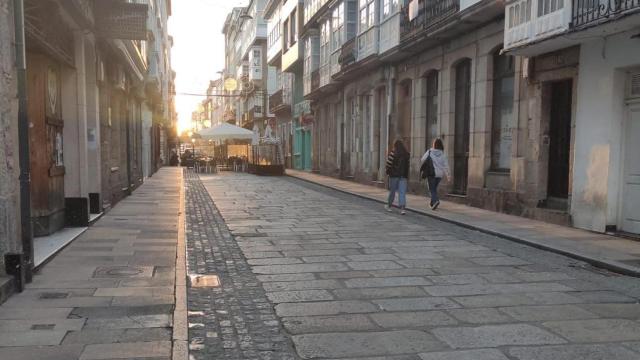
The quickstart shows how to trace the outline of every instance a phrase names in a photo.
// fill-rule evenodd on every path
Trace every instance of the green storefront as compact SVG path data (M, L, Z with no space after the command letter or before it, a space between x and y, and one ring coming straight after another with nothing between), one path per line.
M298 103L294 106L294 119L293 123L294 127L293 156L293 169L309 171L312 169L312 137L313 115L311 114L310 103L307 99Z

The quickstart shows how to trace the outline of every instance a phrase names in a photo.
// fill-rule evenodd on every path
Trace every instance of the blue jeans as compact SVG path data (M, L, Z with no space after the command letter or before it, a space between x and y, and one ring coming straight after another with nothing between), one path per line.
M431 197L430 206L431 204L432 207L435 202L439 201L437 190L439 184L441 180L441 178L437 177L428 177L427 179L428 185L428 189L430 193Z
M403 209L406 205L407 178L391 177L389 179L389 186L388 205L391 207L395 199L396 192L400 193L399 194L399 207Z

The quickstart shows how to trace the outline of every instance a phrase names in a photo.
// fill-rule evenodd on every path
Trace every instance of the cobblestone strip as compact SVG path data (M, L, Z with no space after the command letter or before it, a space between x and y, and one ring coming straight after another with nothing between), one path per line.
M192 359L275 359L280 360L297 359L291 341L286 335L265 292L250 268L240 248L226 226L213 201L196 174L189 170L185 170L187 260L189 274L214 274L220 277L221 286L212 288L188 288L189 330L190 354Z

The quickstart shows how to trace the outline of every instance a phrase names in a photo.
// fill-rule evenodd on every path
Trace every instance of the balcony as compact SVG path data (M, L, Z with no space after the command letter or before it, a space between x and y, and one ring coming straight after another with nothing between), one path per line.
M378 53L378 46L379 42L378 35L378 26L373 26L358 36L358 52L357 50L358 61L368 57L369 56L374 55Z
M328 0L305 0L304 3L304 14L303 18L304 26L307 26L308 23L315 19L317 14L323 10L325 5L331 2Z
M311 91L314 91L319 89L320 85L320 74L319 69L317 69L313 71L311 75Z
M342 69L351 64L355 62L357 58L356 43L355 38L353 38L343 44L338 60L338 62Z
M527 44L540 42L542 40L568 31L571 22L572 6L570 2L565 2L564 7L556 8L556 2L551 0L518 0L508 4L505 9L505 39L504 43L505 50L510 50ZM554 49L545 48L535 52L540 53ZM573 0L576 1L595 1L593 0ZM564 4L560 3L560 7Z
M572 18L572 26L577 29L596 25L616 19L621 16L628 15L632 13L640 11L640 1L636 0L572 0L573 7Z
M400 37L402 41L419 35L426 31L432 30L443 24L449 17L457 13L460 8L460 0L432 0L430 1L419 1L417 8L417 13L410 19L409 7L406 7L401 10Z
M282 56L282 72L292 72L299 63L303 56L302 52L303 48L300 44L300 41L298 41L292 45L287 49L284 52Z
M281 89L269 96L269 108L271 113L275 114L287 112L291 112L291 107L290 98L288 100L284 90Z
M319 87L323 87L331 83L331 67L330 63L325 63L320 65L320 82Z

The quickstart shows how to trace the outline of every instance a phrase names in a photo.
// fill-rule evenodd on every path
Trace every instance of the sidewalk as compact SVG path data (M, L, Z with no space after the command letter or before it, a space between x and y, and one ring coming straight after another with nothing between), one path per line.
M624 274L640 277L640 242L632 240L533 220L444 201L436 211L431 210L425 197L407 194L408 210L479 231L584 261L593 265ZM286 175L340 191L382 203L386 202L388 192L384 189L312 173L286 169Z
M180 246L178 239L182 168L163 168L130 196L123 200L41 269L23 293L14 295L0 307L0 359L29 360L43 359L52 360L132 359L141 358L171 360L173 328L173 313L175 302L176 247Z

